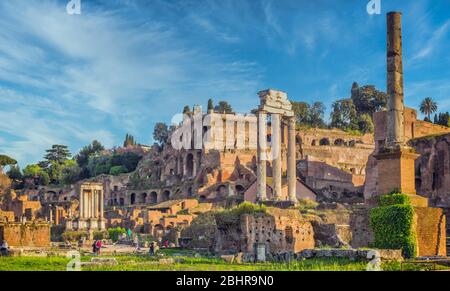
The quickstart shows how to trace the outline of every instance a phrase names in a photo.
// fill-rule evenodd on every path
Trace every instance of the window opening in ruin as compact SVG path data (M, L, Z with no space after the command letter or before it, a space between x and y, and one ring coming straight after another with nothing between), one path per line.
M293 231L292 227L288 226L285 229L285 239L287 243L293 243L294 236L293 235Z

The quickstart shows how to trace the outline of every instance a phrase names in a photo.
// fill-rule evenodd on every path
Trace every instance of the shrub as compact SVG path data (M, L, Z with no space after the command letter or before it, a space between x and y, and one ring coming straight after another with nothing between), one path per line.
M379 197L379 205L383 207L385 206L398 205L408 205L410 204L410 200L408 196L404 194L397 193L393 193L388 195L383 195Z
M370 215L370 224L374 234L374 241L373 246L382 249L401 249L404 257L407 258L411 258L415 257L417 253L416 244L416 236L414 230L414 208L410 205L408 197L406 195L398 194L390 194L380 197L380 206L371 210Z
M87 237L87 233L83 231L67 231L62 234L62 239L65 241L69 241L73 242L81 240L83 238Z
M110 175L117 176L121 174L126 173L128 172L127 168L126 168L123 166L115 166L110 169Z
M126 230L123 228L118 227L116 228L109 228L108 231L109 237L113 242L117 242L119 239L121 235L126 233Z
M101 240L108 239L109 235L108 231L94 231L93 236L94 240Z
M266 213L266 205L259 205L248 202L244 202L232 209L223 211L216 213L215 217L218 224L233 225L239 223L241 216L245 214Z
M298 202L298 208L299 210L316 209L319 204L316 202L310 199L300 199Z

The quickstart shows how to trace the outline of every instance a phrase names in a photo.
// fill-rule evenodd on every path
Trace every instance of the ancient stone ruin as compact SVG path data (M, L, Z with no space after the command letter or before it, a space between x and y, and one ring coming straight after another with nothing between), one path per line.
M351 257L361 257L358 248L368 248L375 240L370 225L370 210L377 205L379 196L397 191L408 195L414 207L418 250L420 256L446 256L446 213L450 213L450 129L418 120L416 111L404 106L402 52L401 13L394 12L387 15L387 77L388 109L374 113L375 134L357 135L335 129L297 128L292 105L285 92L269 89L258 93L259 105L255 114L233 114L210 111L204 113L199 105L177 125L167 144L139 150L144 156L133 173L116 175L102 175L64 187L57 186L28 188L16 193L6 188L0 211L0 243L6 239L11 246L49 247L51 238L62 241L62 233L78 232L90 234L111 228L122 227L161 243L168 241L173 247L199 249L230 256L241 253L258 261L293 255L307 258L347 253ZM243 213L230 212L231 217L215 214L243 208ZM339 248L336 252L317 250L325 247ZM253 203L255 210L243 202ZM172 141L181 141L181 148ZM133 148L125 148L121 150L137 150Z

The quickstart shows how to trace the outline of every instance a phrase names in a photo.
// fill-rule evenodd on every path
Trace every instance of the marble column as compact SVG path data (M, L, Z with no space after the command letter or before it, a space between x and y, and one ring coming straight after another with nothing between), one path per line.
M182 156L183 166L183 177L187 178L189 178L185 176L187 176L187 152L184 156L183 158Z
M83 206L84 212L83 216L84 218L88 218L88 195L87 191L83 191L83 197L84 195L83 202Z
M99 199L99 195L98 190L93 190L94 196L93 203L94 201L93 206L93 216L94 218L98 218L98 214L99 204L98 206Z
M274 194L274 200L280 200L282 193L282 174L281 151L281 118L280 114L272 114L272 138L271 142L272 148L272 170L273 182L272 186Z
M196 153L194 154L193 152L193 160L192 158L193 166L192 177L189 178L193 178L196 177L197 171L197 155Z
M49 207L49 222L52 223L53 223L53 212L51 204Z
M267 140L267 117L266 113L262 112L258 112L258 117L257 135L258 139L257 144L257 199L260 201L264 201L267 199L266 188L266 164L267 156L266 158Z
M397 12L390 12L387 16L387 93L388 97L387 108L387 140L386 142L388 147L404 146L404 103L403 80L402 49L402 38L401 17L401 13Z
M79 214L80 218L84 218L84 193L83 189L80 190L79 207Z
M104 194L103 190L98 191L100 192L100 218L103 218L104 216Z
M87 217L90 218L92 217L92 193L90 190L87 194L87 208L88 210Z
M288 127L288 147L287 166L288 186L288 190L289 200L294 203L297 202L296 191L296 142L295 138L296 132L296 122L294 117L290 117L288 121L289 122Z

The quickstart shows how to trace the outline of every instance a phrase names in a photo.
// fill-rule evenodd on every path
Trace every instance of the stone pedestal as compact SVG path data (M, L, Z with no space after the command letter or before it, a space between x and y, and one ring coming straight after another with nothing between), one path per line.
M382 149L379 154L375 156L378 162L378 195L388 194L394 191L398 191L399 193L415 195L416 194L415 183L415 167L414 162L419 156L410 149L408 148L398 148L394 149Z

